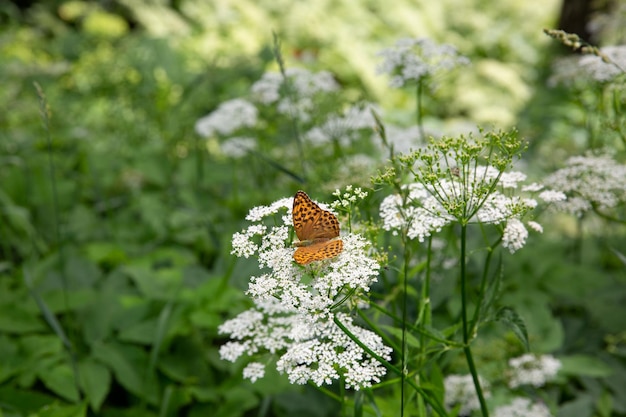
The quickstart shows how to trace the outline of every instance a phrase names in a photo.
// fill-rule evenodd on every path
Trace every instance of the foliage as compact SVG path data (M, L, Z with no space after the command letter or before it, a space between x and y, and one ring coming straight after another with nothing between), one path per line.
M624 166L623 77L609 82L576 78L574 82L539 85L535 71L548 38L539 33L548 14L534 2L490 5L452 0L418 8L410 1L397 1L387 11L367 2L296 4L234 0L216 3L197 1L145 4L123 0L107 7L91 2L38 2L26 11L2 2L0 41L0 127L0 353L0 413L10 416L159 415L396 415L403 398L407 416L443 404L448 415L463 415L463 388L455 398L450 387L470 372L468 349L485 395L481 402L491 410L506 406L518 395L541 401L557 416L626 416L623 307L625 296L624 205L590 205L581 218L540 209L533 218L522 204L511 213L545 225L544 235L534 235L514 254L501 250L502 223L484 231L453 201L445 200L443 206L469 224L463 291L459 284L460 224L446 224L434 239L398 241L391 228L384 229L379 208L387 195L409 195L401 185L422 180L424 187L470 178L477 168L430 159L425 136L447 137L431 146L463 147L468 137L487 138L505 152L485 161L504 170L521 166L533 181L561 167L567 158L602 149L612 166ZM378 168L387 175L363 200L334 205L345 227L368 238L381 267L371 310L354 321L379 333L386 344L396 348L388 369L405 367L417 389L409 396L401 387L404 373L390 373L378 384L352 395L341 382L326 386L296 387L270 366L256 383L243 379L245 360L229 363L220 359L220 348L228 341L218 326L254 306L244 294L256 264L230 255L232 235L243 228L248 209L287 197L304 186L315 200L349 184L366 188ZM473 64L454 73L429 79L436 90L389 91L384 77L376 77L377 50L405 34L434 37L455 45ZM506 384L528 346L538 360L550 354L562 363L557 375L543 386ZM255 107L255 124L240 124L232 131L201 131L199 120L220 114L225 103L242 98ZM301 99L300 80L321 75L320 70L332 70L333 87ZM519 124L519 135L510 130L457 135L469 123ZM255 87L269 76L282 102L262 100ZM516 162L521 137L530 142L526 158ZM286 45L268 45L274 27ZM510 15L522 15L534 24L522 25ZM516 118L529 99L549 106L529 106ZM493 192L495 181L481 191L482 198ZM432 274L427 294L424 290L426 271ZM420 147L410 159L397 155ZM622 185L606 188L620 195ZM416 169L415 160L432 163Z

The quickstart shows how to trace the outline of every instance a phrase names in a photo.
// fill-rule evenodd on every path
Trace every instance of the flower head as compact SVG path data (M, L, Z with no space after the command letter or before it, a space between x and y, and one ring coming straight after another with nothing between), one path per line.
M537 356L530 354L525 355L515 358L509 360L509 365L511 369L509 384L510 388L516 388L523 385L531 385L535 387L540 387L544 385L549 381L555 377L562 363L551 355L545 355Z
M297 68L288 68L285 73L287 81L281 73L273 72L265 73L260 80L254 83L251 90L254 97L264 105L276 104L278 112L282 114L293 115L303 122L307 122L311 120L314 107L314 97L321 93L335 92L339 90L339 86L334 79L331 73L324 71L316 73L312 73L306 70Z
M535 183L526 188L522 187L527 175L518 171L505 171L511 166L513 157L521 150L521 144L514 135L499 133L490 133L481 138L466 137L450 138L445 137L408 155L399 156L398 160L415 176L416 182L403 186L401 195L391 195L384 199L380 207L383 228L397 233L402 230L412 239L416 238L421 242L447 225L456 222L463 224L476 223L500 225L504 235L504 246L513 252L524 246L528 232L521 219L539 203L529 195L523 195L543 188ZM531 227L534 231L541 228L534 221Z
M534 403L529 400L530 399L518 397L512 401L509 405L497 407L493 413L493 417L552 417L550 411L546 405L541 403Z
M257 122L258 110L255 105L244 99L234 99L222 103L215 111L197 121L195 127L196 132L203 137L209 137L216 134L229 135L241 128L250 128L255 126Z
M458 414L460 416L469 416L473 410L477 410L481 407L473 383L472 375L468 374L466 375L447 375L444 381L445 395L445 403L448 408L451 408L455 406L460 406ZM481 386L485 389L485 395L487 398L490 394L488 390L488 386L483 379L479 377Z
M576 156L568 159L565 167L548 176L544 181L547 186L566 195L567 199L555 201L553 207L557 210L565 211L580 217L586 212L594 209L602 211L606 211L626 202L626 165L618 164L614 159L607 155L601 155L597 156L589 154L584 156Z
M457 50L451 45L443 44L439 45L426 38L418 39L407 38L398 40L393 47L381 50L378 55L383 57L383 61L379 66L377 72L391 75L390 86L398 88L410 83L414 83L443 70L449 70L458 65L464 65L469 63L468 59L458 54Z
M352 323L350 316L338 312L339 304L347 300L357 301L359 296L368 292L371 284L377 280L379 264L367 256L367 243L362 236L350 233L342 235L343 251L334 259L315 262L306 266L297 265L292 258L294 251L290 244L291 212L293 198L284 198L270 205L253 208L245 218L253 223L233 237L233 254L240 257L256 257L261 274L251 277L247 293L252 297L255 307L224 323L218 330L234 339L221 347L220 354L223 359L234 361L243 354L254 355L267 353L278 356L277 369L286 372L293 383L312 381L319 385L330 383L342 375L347 386L358 389L379 381L386 369L344 333L334 320L339 320L363 343L379 356L389 360L390 351L375 334ZM251 379L260 377L260 368L256 365L247 372ZM361 189L354 189L354 195L365 196Z

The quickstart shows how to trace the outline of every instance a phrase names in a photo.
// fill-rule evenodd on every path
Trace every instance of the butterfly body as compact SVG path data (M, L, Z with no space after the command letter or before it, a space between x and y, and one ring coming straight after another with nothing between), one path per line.
M314 202L302 191L298 191L294 197L293 210L293 220L295 232L299 240L293 244L298 247L293 256L295 261L301 265L305 265L312 262L332 258L338 255L343 249L343 243L339 238L339 223L336 216L330 212L322 209Z

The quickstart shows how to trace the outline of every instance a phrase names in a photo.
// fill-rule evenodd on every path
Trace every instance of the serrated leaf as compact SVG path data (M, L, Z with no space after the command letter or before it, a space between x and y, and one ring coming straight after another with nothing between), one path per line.
M518 315L516 311L509 307L503 307L496 313L495 320L501 322L509 327L524 346L527 352L530 350L527 331L525 324L522 318Z

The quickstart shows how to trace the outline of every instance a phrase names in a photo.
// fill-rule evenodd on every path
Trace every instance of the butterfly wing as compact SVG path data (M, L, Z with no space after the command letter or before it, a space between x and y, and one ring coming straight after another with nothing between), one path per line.
M330 241L321 242L305 247L298 247L294 253L293 257L296 262L301 265L305 265L315 261L333 258L343 251L343 242L340 240L332 240Z
M295 196L292 209L294 227L296 235L300 241L314 240L319 239L331 239L339 236L339 223L335 215L322 209L308 197L306 193L302 191L298 191Z

